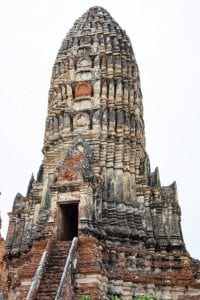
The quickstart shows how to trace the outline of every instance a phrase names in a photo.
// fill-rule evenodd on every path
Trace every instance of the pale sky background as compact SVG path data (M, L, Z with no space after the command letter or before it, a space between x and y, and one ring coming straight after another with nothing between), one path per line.
M12 204L15 194L19 192L25 195L28 183L32 172L36 175L42 159L41 151L43 143L44 127L47 109L47 99L52 67L58 50L64 37L76 19L92 6L99 5L105 7L130 37L139 67L142 87L144 108L144 118L146 126L147 151L150 157L152 170L157 166L159 167L162 185L169 185L176 179L178 187L179 201L182 211L182 227L187 248L191 255L200 259L200 198L199 194L200 180L199 176L200 164L200 32L200 0L98 0L75 0L71 1L63 0L8 0L0 3L0 96L1 106L0 129L1 136L0 157L1 161L0 174L0 206L3 222L2 236L6 237L7 225L7 212L12 211Z

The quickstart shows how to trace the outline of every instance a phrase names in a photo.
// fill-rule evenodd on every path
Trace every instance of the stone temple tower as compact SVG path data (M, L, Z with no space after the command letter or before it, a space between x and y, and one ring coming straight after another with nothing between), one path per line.
M152 295L161 299L200 299L200 263L190 257L185 247L180 224L181 215L175 182L168 186L161 186L158 168L151 172L149 158L146 152L141 88L138 68L130 41L126 33L110 15L106 10L100 7L93 7L78 19L63 41L54 64L50 86L43 151L44 157L36 178L32 177L25 197L18 193L14 201L13 210L9 214L10 219L6 244L6 255L0 256L0 288L4 299L78 299L82 295L89 295L94 299L109 299L113 294L128 300L138 295Z

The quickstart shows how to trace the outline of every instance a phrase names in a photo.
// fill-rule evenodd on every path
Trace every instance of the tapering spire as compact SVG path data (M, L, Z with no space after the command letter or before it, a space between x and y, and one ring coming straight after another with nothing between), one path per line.
M89 233L103 240L108 240L113 243L132 244L144 243L147 248L156 249L171 249L175 248L184 249L180 225L180 211L173 186L161 187L158 169L151 174L149 158L146 152L141 88L138 68L130 40L126 33L104 8L96 6L91 8L78 19L63 40L54 65L49 93L48 110L43 151L44 157L37 181L32 178L28 189L27 198L21 196L17 198L14 210L20 207L25 209L25 204L30 202L31 212L27 223L32 229L22 235L22 245L26 249L31 245L23 245L31 243L31 239L42 238L57 231L56 208L60 198L64 197L64 202L71 201L70 197L79 199L79 211L78 230L80 234ZM20 243L17 239L11 246L16 249ZM63 196L68 190L73 191L70 195Z

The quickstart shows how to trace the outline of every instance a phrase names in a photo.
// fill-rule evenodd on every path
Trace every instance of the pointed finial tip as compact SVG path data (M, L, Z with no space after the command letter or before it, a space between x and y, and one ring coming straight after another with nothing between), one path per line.
M100 6L93 6L89 8L89 11L95 12L93 11L98 12L102 11L107 12L107 11L104 7Z

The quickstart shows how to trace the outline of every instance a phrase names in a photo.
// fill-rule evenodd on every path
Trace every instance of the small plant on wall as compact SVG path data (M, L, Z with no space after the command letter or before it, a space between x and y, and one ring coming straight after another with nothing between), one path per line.
M78 299L81 300L91 300L93 299L89 296L82 296Z

